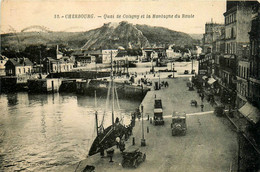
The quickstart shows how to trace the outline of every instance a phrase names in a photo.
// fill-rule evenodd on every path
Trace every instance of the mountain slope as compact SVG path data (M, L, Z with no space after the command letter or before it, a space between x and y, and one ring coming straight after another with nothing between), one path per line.
M120 22L119 24L111 23L105 24L100 28L93 30L92 31L92 35L91 33L89 39L86 43L82 48L85 49L93 48L97 49L102 48L102 49L113 48L117 48L120 46L122 46L126 48L135 48L146 47L150 46L150 45L147 39L142 33L141 31L137 29L134 25L126 22Z
M194 41L192 37L185 33L175 31L167 29L168 28L158 27L153 27L146 25L136 25L136 28L139 29L148 40L150 43L151 44L156 44L158 47L158 44L164 44L168 43L178 45L190 45L195 42Z

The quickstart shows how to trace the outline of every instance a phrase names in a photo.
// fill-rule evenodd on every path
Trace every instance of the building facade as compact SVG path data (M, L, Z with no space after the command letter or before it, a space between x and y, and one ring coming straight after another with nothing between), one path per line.
M102 63L111 63L111 57L113 61L114 58L115 60L116 54L117 56L118 50L117 49L105 49L107 50L102 50Z
M8 58L0 54L0 76L5 76L6 75L5 70L5 65L8 60Z
M27 58L14 58L10 59L6 62L5 67L6 76L18 76L27 75L32 73L33 63Z
M250 56L249 60L250 64L249 81L249 88L248 99L255 105L260 109L260 9L259 4L257 4L253 6L252 10L251 29L249 33L250 35Z
M225 54L230 56L235 54L237 61L237 68L236 72L237 86L237 92L236 107L239 108L243 106L246 103L248 95L248 88L249 78L248 76L250 64L248 59L249 59L250 42L248 34L251 28L252 5L256 2L252 1L227 1L226 12L224 13L225 21Z

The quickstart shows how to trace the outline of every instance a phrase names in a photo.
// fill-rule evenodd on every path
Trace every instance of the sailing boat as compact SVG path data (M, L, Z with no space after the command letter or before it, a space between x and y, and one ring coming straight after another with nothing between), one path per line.
M116 120L114 120L114 110L115 102L114 100L116 95L116 97L118 101L118 97L114 81L113 74L113 70L112 51L111 54L111 80L109 84L107 96L107 102L109 101L110 97L111 96L112 96L112 125L106 128L103 127L104 118L105 112L104 114L100 126L98 126L97 111L96 111L95 115L96 121L96 125L97 135L94 141L93 142L88 154L90 156L91 156L100 152L102 153L103 151L116 145L117 143L117 138L120 138L120 141L127 131L127 128L123 125L121 124L122 120L123 119L116 118ZM112 92L112 95L109 93ZM119 107L119 102L118 105Z

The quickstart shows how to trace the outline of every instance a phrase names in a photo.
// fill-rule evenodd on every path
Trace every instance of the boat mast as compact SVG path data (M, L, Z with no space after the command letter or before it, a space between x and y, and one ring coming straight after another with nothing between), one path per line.
M113 62L112 53L112 49L111 52L111 81L112 85L111 83L112 87L112 124L114 128L114 89L113 74Z
M98 117L97 108L96 95L96 89L95 92L95 115L96 123L96 127L97 137L99 133L98 132Z

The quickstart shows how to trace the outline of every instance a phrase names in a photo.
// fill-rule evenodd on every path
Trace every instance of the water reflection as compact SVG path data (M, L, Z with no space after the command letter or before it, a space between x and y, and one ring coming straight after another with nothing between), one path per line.
M11 94L7 94L8 106L14 106L18 104L17 93L9 93Z
M14 93L12 94L2 94L0 98L0 107L1 111L0 116L0 171L13 171L17 170L34 171L58 171L59 167L66 165L75 163L86 157L91 142L95 134L94 130L95 126L94 117L95 98L80 95L70 94L38 94ZM120 100L121 111L127 115L137 107L141 103L128 100ZM98 103L99 123L102 118L106 100L98 96L97 101ZM107 124L111 123L111 118L108 113L105 117ZM116 114L119 114L117 109Z

